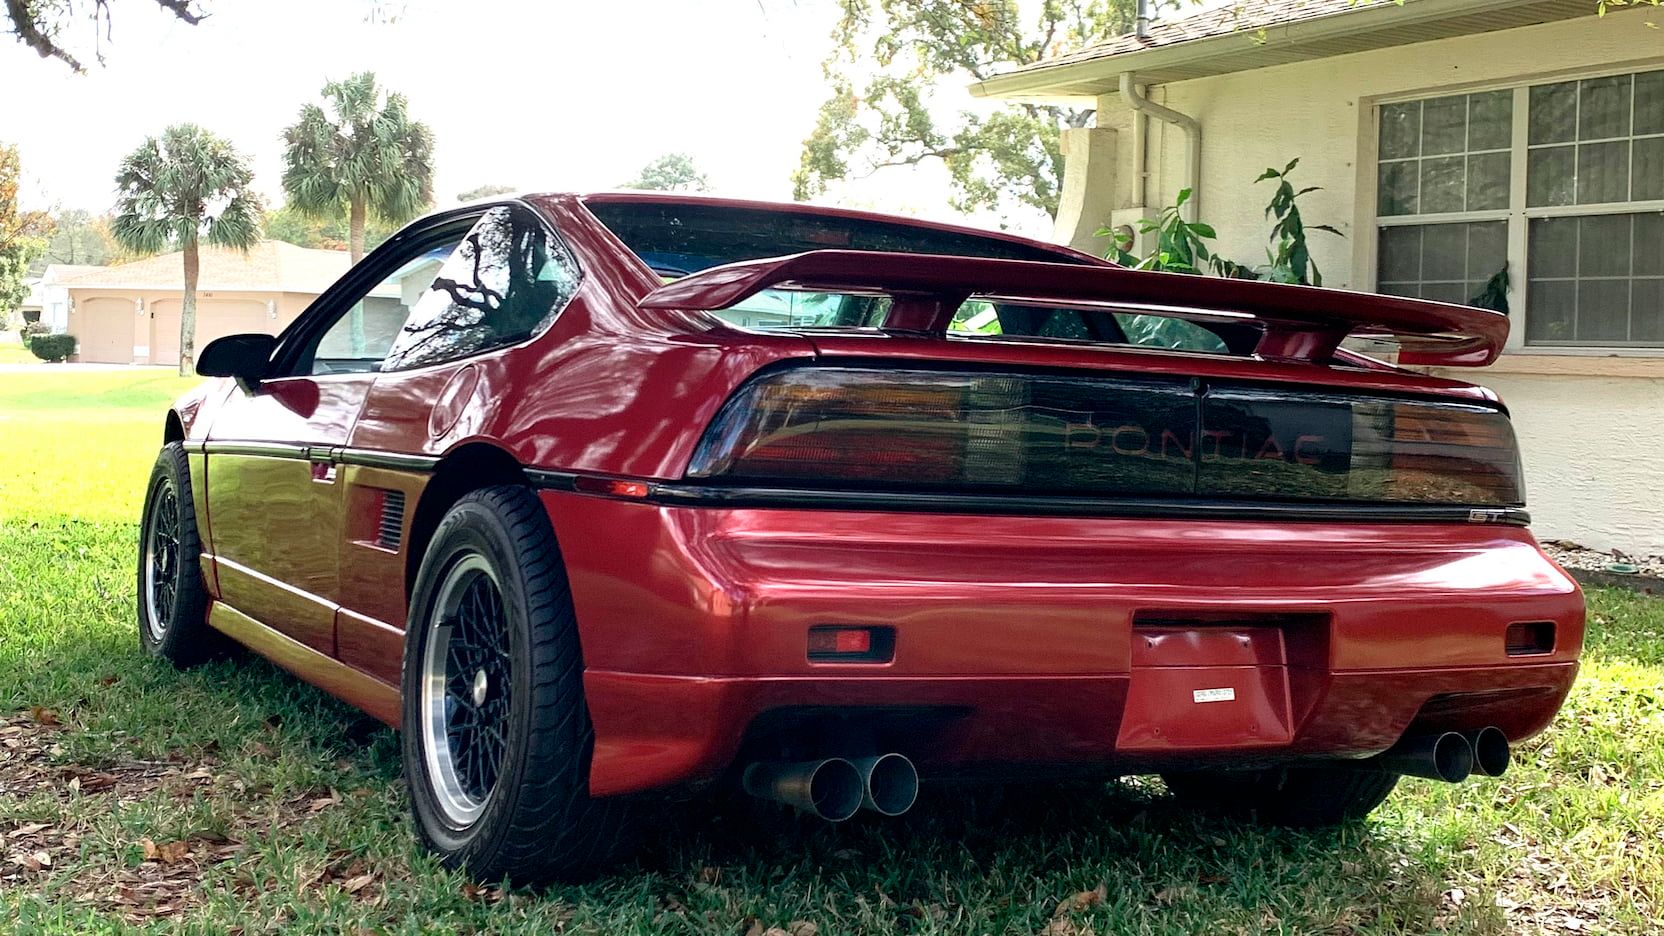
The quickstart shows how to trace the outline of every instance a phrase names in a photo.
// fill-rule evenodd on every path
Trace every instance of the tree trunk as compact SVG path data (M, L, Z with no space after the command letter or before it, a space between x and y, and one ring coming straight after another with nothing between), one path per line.
M349 247L351 263L355 266L362 260L365 252L364 248L366 219L366 203L363 197L354 197L350 203L349 232ZM349 331L351 352L354 358L362 358L367 354L364 333L363 306L361 302L354 304L349 313Z
M350 200L349 233L349 247L351 263L355 265L362 260L365 252L364 248L367 213L366 201L361 196Z
M180 327L180 356L178 373L182 376L189 376L194 373L194 337L196 329L196 296L199 273L199 244L193 236L183 245L184 288Z

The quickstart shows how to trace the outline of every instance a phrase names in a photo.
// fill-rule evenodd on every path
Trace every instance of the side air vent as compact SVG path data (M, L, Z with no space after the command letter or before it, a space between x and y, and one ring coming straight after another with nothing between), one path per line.
M405 513L405 492L385 489L382 493L380 518L375 542L377 546L396 551L401 544Z

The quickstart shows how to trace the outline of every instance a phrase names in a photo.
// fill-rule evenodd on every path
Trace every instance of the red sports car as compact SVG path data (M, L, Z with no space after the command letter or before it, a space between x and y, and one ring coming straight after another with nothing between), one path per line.
M238 642L399 729L418 834L447 862L483 878L528 881L585 873L627 848L640 795L727 783L831 819L906 811L921 777L1042 777L1160 772L1179 797L1293 824L1330 824L1364 816L1408 773L1452 781L1505 769L1511 744L1545 729L1574 681L1585 621L1581 593L1528 533L1519 458L1507 410L1489 390L1405 368L1489 364L1507 337L1506 316L1473 308L1312 288L1133 271L1067 249L999 234L851 211L641 193L531 196L443 211L403 229L324 294L282 334L223 337L199 355L207 382L171 409L144 507L137 610L142 646L182 666ZM1396 340L1396 366L1342 346L1358 337Z

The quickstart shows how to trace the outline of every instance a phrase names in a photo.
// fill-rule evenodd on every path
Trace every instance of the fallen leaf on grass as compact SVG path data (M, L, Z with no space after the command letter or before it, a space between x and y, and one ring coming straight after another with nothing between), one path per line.
M1090 891L1079 892L1067 898L1059 903L1053 913L1054 918L1102 904L1107 899L1107 884L1101 882L1096 888Z
M9 837L16 838L31 836L51 828L50 824L42 823L30 823L19 827L9 833Z
M478 885L472 882L464 882L461 892L464 898L489 903L499 902L503 896L502 891L495 887Z
M155 861L164 865L173 865L184 861L189 855L189 844L185 841L172 841L159 844L147 837L141 839L139 843L145 861Z
M61 727L62 723L57 712L52 709L40 706L32 706L29 711L36 723L44 727Z
M335 789L331 788L327 796L315 798L311 800L308 806L309 811L313 813L319 812L326 808L339 803L341 800L341 796Z
M349 894L356 894L374 881L375 877L374 873L364 873L351 878L344 882L342 886L343 890Z
M720 867L708 866L702 866L699 870L697 876L698 881L703 884L714 885L720 881L722 874L722 870Z
M742 919L738 928L738 932L743 936L765 936L765 928L761 921L754 917L747 917Z
M788 923L787 928L787 933L791 936L816 936L819 927L814 922L798 920Z

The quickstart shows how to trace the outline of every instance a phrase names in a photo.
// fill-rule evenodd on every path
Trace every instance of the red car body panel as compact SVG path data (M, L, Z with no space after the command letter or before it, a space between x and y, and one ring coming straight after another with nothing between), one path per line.
M923 712L910 753L925 771L1048 769L1142 770L1205 762L1241 766L1291 757L1356 758L1384 751L1409 730L1500 726L1515 740L1544 729L1571 686L1584 631L1581 593L1521 527L1486 524L1183 520L671 505L580 492L556 485L541 490L572 584L595 734L590 792L605 796L710 782L735 762L756 724L801 710ZM726 401L758 370L786 362L927 362L1220 379L1486 403L1496 396L1470 384L1405 371L1340 350L1333 363L1188 354L1035 339L998 341L862 330L748 332L668 302L660 279L571 195L526 199L558 232L584 274L575 296L544 332L523 343L412 371L270 381L252 394L223 379L192 392L175 408L169 432L188 444L215 626L390 723L398 721L397 688L419 516L451 459L486 450L537 476L680 481L706 428ZM805 653L808 627L823 624L894 626L895 658L885 664L809 663ZM1503 639L1509 623L1553 622L1553 650L1528 657L1508 656ZM389 496L403 495L402 543L390 548L375 535ZM767 210L961 229L834 209L768 205ZM1197 690L1229 689L1243 705L1174 705ZM590 195L588 203L681 203L683 195ZM1074 252L980 231L970 233L1052 251L1062 262L1106 264ZM1468 353L1493 354L1494 321L1483 319Z

